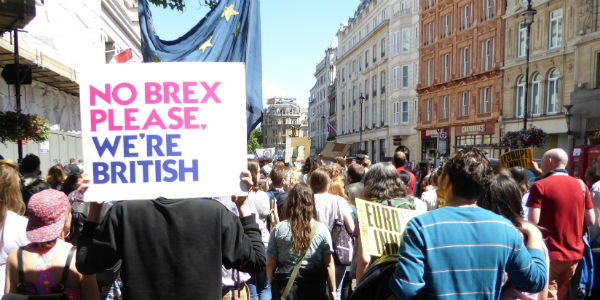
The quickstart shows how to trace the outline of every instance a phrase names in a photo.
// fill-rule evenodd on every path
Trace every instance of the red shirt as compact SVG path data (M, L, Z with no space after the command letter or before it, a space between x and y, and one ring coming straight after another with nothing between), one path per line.
M582 237L584 221L584 211L590 209L594 209L588 188L584 185L582 186L578 180L564 173L556 173L534 183L530 190L527 207L540 208L540 217L538 225L548 230L541 230L547 240L546 243L550 252L550 259L561 261L573 261L581 259L584 248ZM584 196L583 188L585 188L585 199Z
M396 168L397 172L404 171L408 174L410 179L408 189L410 195L414 195L415 179L415 175L411 172L407 170L402 166Z

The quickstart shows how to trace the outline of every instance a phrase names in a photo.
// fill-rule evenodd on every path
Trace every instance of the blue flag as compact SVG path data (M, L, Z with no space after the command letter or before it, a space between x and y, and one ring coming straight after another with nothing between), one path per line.
M260 15L260 0L237 0L219 1L217 5L187 33L175 40L171 41L161 40L155 32L151 13L148 6L148 0L139 0L138 10L142 40L142 53L145 62L201 61L210 62L245 62L246 72L246 105L248 138L251 132L262 120L262 69Z

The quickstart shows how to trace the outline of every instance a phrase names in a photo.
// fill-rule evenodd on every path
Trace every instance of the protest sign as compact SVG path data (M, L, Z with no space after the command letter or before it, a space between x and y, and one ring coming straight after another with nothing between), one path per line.
M276 148L260 148L256 149L256 156L257 154L258 158L262 158L266 157L268 158L272 158L275 156L276 152Z
M523 148L521 149L516 149L501 155L500 160L502 165L508 168L513 168L511 167L519 166L525 168L530 168L531 164L533 160L532 149L530 148Z
M80 82L80 97L83 156L90 173L91 185L85 196L86 201L153 199L161 196L172 199L219 196L226 196L240 193L240 172L246 168L245 76L243 63L211 63L188 62L184 63L112 64L98 66L84 73Z
M339 143L331 141L328 141L323 148L323 149L320 154L323 159L331 160L335 160L336 157L341 156L341 157L346 156L352 145L352 144L343 143Z
M358 214L363 253L375 256L381 256L385 254L394 254L398 253L404 231L409 220L418 215L424 213L424 211L420 211L397 208L368 201L356 198L356 206Z
M298 160L303 162L306 158L310 156L310 152L311 138L309 137L291 137L286 139L285 158L286 163L292 162Z

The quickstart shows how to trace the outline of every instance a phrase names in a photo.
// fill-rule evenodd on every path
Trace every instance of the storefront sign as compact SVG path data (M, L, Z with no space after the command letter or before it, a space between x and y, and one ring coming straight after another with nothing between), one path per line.
M421 130L421 138L424 139L434 139L439 138L441 133L445 133L447 138L449 136L450 128L448 127L442 127L444 128L439 128L431 129Z
M484 124L478 124L470 125L456 126L455 129L455 136L459 136L480 135L487 135L494 134L494 123L486 123Z

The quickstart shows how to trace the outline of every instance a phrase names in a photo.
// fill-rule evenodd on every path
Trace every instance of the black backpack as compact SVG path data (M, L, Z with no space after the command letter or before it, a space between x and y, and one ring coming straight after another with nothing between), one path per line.
M39 192L43 190L50 189L51 187L49 183L44 180L40 178L38 178L29 185L24 185L23 181L21 185L22 187L22 194L23 200L26 206L27 206L28 202L32 195Z
M360 282L356 287L349 300L377 299L382 300L388 300L396 299L389 286L389 281L395 271L397 263L399 259L399 255L385 255L370 264Z

